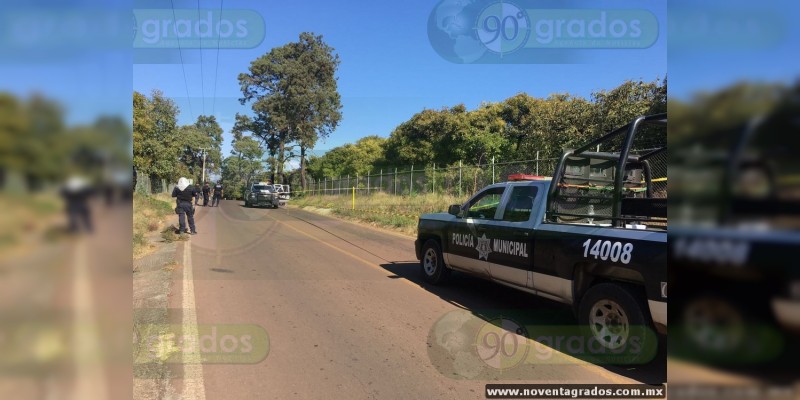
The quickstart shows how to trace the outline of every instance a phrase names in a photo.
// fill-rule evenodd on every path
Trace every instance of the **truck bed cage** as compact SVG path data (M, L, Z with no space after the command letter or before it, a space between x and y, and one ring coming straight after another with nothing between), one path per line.
M666 229L667 211L666 184L658 185L663 187L657 195L654 191L652 158L664 158L663 167L665 174L667 142L666 137L667 113L638 117L628 124L618 128L573 150L566 150L561 157L554 173L548 195L546 219L552 222L592 223L596 220L609 221L611 226L624 227L627 223L644 224L649 228ZM642 154L631 154L637 133L645 126L661 127L664 133L656 148L638 149ZM618 152L590 151L603 144L617 144ZM599 206L601 213L595 212ZM666 181L666 176L660 180Z

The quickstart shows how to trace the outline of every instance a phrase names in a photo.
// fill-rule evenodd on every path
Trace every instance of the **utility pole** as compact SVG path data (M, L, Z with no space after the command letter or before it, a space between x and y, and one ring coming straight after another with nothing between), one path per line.
M206 150L207 152L208 148L200 148L200 151L201 149L203 153L202 168L202 173L201 184L205 184L205 172Z

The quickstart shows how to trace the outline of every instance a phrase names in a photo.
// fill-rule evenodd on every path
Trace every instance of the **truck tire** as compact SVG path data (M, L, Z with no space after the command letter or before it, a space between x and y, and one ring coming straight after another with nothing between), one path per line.
M589 340L594 340L605 349L622 355L621 364L647 362L641 349L646 353L650 350L658 347L658 338L654 331L649 311L645 308L643 300L628 285L617 283L606 282L590 287L580 301L578 315L579 323L586 333Z
M445 265L440 245L435 239L430 239L424 243L422 250L422 257L420 261L421 270L423 279L427 282L435 285L444 282L450 274L450 269Z
M684 358L695 359L709 365L735 365L739 363L753 365L773 361L791 340L788 335L783 334L772 317L769 294L754 293L757 289L751 291L748 296L741 296L747 288L737 290L735 286L727 290L706 290L700 293L689 293L684 304L680 308L676 307L682 329L676 332L676 338L680 340L687 352Z

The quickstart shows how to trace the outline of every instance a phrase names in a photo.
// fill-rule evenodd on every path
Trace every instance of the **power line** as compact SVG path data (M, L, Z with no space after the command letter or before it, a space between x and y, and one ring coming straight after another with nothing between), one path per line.
M216 94L217 90L218 70L219 59L220 43L221 37L218 30L217 35L218 36L217 45L216 60L214 81L214 85L212 101L212 115L215 115ZM223 4L224 0L220 0L220 6L219 13L220 11L219 19L222 20L222 14Z
M176 37L178 42L179 52L181 64L185 86L187 99L189 106L190 116L191 114L193 118L193 111L191 103L191 99L189 95L188 87L188 83L186 75L185 66L184 61L182 55L182 50L180 42L180 35L178 35L177 28L175 29ZM173 21L178 21L176 16L174 6L174 1L170 0L172 9L173 17Z
M200 54L200 71L201 77L202 111L205 116L205 104L204 85L203 62L203 44L202 46L203 38L200 34L198 40L199 40L200 48L199 52ZM200 20L200 0L197 0L197 10L198 20ZM209 27L213 33L213 26ZM199 27L198 30L199 33Z

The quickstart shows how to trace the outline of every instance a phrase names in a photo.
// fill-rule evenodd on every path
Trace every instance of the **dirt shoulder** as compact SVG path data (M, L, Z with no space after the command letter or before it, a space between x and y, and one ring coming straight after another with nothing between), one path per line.
M169 297L173 271L177 266L176 257L177 243L173 240L177 237L171 232L176 218L171 200L164 195L154 196L147 196L136 194L134 198L133 217L133 229L134 233L133 246L133 315L134 339L134 398L141 399L175 398L175 389L169 384L172 378L169 366L164 363L154 343L159 343L158 339L167 333Z

